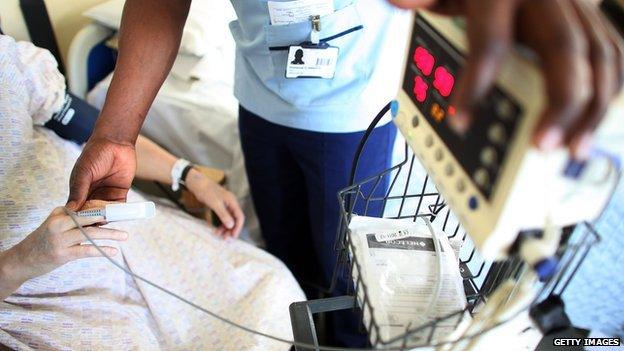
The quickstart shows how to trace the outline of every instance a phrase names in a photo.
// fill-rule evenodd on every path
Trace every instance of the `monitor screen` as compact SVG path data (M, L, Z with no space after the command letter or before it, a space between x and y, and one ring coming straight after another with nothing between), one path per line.
M413 31L403 84L403 88L418 109L426 119L486 198L489 199L499 174L499 169L505 157L509 138L512 134L521 111L517 103L498 87L494 87L483 103L473 109L473 121L469 130L464 134L459 134L449 127L448 120L456 113L455 108L450 102L465 61L463 55L439 32L426 21L422 16L418 15L414 23Z

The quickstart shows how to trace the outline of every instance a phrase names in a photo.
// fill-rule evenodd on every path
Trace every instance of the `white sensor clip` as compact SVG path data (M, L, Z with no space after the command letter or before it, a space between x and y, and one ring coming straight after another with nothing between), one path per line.
M155 206L154 202L149 201L147 202L125 203L116 203L108 204L103 208L86 210L77 212L77 216L82 217L94 217L99 216L104 217L106 222L112 222L145 219L152 219L155 215Z

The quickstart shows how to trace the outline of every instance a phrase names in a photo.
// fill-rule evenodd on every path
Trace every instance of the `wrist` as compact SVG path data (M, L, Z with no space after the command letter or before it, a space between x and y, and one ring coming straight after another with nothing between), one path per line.
M173 165L170 172L171 174L171 187L173 191L177 191L181 186L188 188L187 180L190 172L194 169L194 165L186 159L180 158Z
M9 294L18 289L29 278L22 275L23 271L24 263L20 262L21 256L19 253L19 244L3 252L0 252L0 292L7 292Z
M187 189L194 193L199 191L200 190L204 180L204 175L196 169L195 168L191 168L186 178L185 184L186 184Z
M118 144L134 146L138 137L138 129L134 131L135 128L127 128L123 126L120 127L117 123L107 123L113 118L108 118L103 114L101 114L96 123L92 135L90 139L99 139L104 140Z
M131 140L126 140L122 138L117 138L116 136L107 134L106 131L101 131L95 130L87 142L90 143L106 143L113 144L126 147L131 147L135 150L135 142Z

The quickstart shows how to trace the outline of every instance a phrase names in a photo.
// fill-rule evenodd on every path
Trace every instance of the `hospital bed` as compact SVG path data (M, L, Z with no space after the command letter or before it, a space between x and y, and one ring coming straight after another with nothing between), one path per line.
M288 346L254 338L228 327L208 314L193 309L163 294L126 273L131 272L171 289L195 303L254 329L259 329L288 338L288 302L305 298L292 275L281 262L264 251L238 240L230 241L219 239L205 223L171 207L159 206L152 220L113 224L115 228L127 231L130 235L124 244L116 247L118 254L113 260L120 271L105 259L71 261L48 273L26 280L14 293L0 301L0 344L14 350L51 349L168 349L287 350ZM9 35L0 38L0 91L5 93L0 101L0 150L0 193L3 199L0 205L0 253L24 241L42 222L53 209L67 200L70 171L81 151L79 145L61 138L43 125L57 112L66 92L63 76L56 70L56 63L48 53L25 42L16 43ZM128 201L144 201L144 196L134 190L129 190Z

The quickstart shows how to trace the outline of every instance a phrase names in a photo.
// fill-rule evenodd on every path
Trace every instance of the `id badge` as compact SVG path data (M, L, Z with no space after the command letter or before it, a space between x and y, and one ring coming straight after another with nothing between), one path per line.
M317 78L332 79L335 74L339 51L339 47L327 46L323 47L315 46L290 46L289 51L286 70L286 78L290 79L299 78Z

